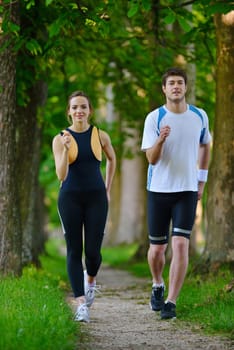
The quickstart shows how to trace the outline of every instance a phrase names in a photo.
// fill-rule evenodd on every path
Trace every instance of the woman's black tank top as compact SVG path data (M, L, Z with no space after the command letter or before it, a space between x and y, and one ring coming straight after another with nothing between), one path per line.
M104 181L101 172L100 167L101 161L97 160L92 150L91 145L91 135L93 126L91 126L87 131L80 133L75 132L68 128L67 130L69 131L76 141L78 145L78 150L79 150L77 159L73 163L69 165L69 171L66 179L62 183L61 187L61 191L88 191L97 190L105 188Z

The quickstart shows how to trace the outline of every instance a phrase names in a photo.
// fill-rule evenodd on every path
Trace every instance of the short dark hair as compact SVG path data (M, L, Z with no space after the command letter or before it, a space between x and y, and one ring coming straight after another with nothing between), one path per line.
M179 76L183 77L185 84L186 86L187 82L187 76L186 72L182 69L177 67L173 67L168 69L167 70L162 77L162 85L165 86L166 84L166 82L169 76Z

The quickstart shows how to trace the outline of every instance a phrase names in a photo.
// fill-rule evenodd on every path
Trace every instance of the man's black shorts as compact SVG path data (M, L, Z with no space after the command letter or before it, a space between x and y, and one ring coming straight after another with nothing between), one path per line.
M180 192L172 193L161 193L148 191L148 219L149 239L151 244L164 244L168 242L169 236L169 231L171 220L172 222L172 235L181 236L185 237L189 239L194 222L196 213L197 201L197 192L189 191Z

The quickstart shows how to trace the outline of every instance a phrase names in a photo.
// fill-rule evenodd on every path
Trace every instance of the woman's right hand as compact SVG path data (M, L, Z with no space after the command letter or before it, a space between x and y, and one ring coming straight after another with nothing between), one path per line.
M66 131L62 133L61 136L61 141L63 145L66 149L67 150L69 150L71 143L71 134L70 136L69 132L66 132Z
M67 176L68 172L68 151L70 147L71 141L71 137L69 133L67 132L62 133L58 134L54 137L52 145L53 153L55 161L56 173L60 181L64 181Z

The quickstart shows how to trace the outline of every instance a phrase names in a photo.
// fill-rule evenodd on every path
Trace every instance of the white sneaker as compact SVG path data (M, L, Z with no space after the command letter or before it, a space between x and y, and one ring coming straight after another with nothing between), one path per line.
M86 322L88 323L90 321L89 314L89 310L86 304L84 303L77 307L77 310L75 316L75 321Z
M95 298L95 292L99 292L100 286L97 286L95 281L93 286L91 286L89 285L87 279L87 272L85 269L84 274L84 288L86 300L86 304L89 308L93 303Z

